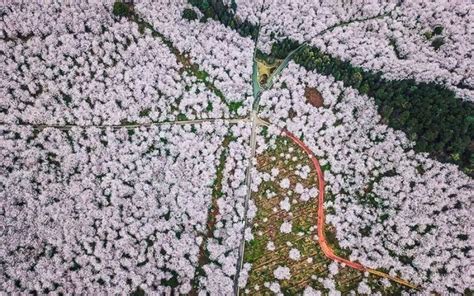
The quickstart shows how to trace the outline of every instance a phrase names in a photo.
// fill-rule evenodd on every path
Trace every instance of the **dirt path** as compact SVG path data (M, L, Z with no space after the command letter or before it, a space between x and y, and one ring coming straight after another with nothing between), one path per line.
M314 154L306 144L293 134L286 130L282 130L282 134L289 138L308 154L314 168L317 172L317 178L319 190L318 197L318 207L317 230L319 243L324 254L330 259L346 265L357 270L370 273L378 276L383 277L413 289L418 289L418 287L405 280L385 273L365 266L357 262L354 262L344 258L337 256L331 248L326 239L324 231L325 227L324 198L325 190L324 175L318 160Z
M238 118L213 118L201 119L187 120L165 121L160 122L138 123L121 124L113 125L115 124L95 125L72 125L68 124L64 125L56 125L25 123L12 124L6 123L0 123L0 127L11 127L26 126L38 130L49 128L53 128L61 130L69 130L73 128L96 128L105 129L109 128L114 129L122 129L120 128L133 129L143 127L147 127L159 125L169 125L173 124L180 125L195 124L199 124L209 122L216 122L220 121L228 123L250 122L252 118L248 117L242 117Z

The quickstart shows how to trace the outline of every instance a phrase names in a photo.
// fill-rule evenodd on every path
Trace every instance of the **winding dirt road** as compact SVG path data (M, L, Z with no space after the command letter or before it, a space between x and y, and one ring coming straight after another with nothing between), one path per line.
M314 154L306 144L293 134L286 130L282 130L282 134L289 138L308 154L314 168L317 172L318 192L318 207L317 230L319 243L324 254L330 259L346 265L357 270L364 272L368 272L375 275L386 278L413 289L419 289L418 287L405 280L365 266L357 262L354 262L336 255L327 242L324 231L325 227L324 198L325 190L324 175L318 160Z

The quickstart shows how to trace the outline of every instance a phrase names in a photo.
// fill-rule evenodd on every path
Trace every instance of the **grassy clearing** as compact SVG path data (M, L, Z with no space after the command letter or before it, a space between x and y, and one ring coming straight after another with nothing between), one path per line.
M266 84L268 79L271 75L278 67L281 63L282 60L276 60L272 63L271 64L266 62L267 61L256 59L258 74L258 78L257 78L260 85L261 86L265 85Z
M272 168L277 168L279 173L275 180L264 181L260 184L258 192L254 193L252 197L258 208L256 217L253 221L253 231L255 238L246 245L246 251L244 255L245 262L249 262L253 264L247 287L252 295L262 295L267 294L271 291L264 287L265 282L270 282L274 281L273 271L280 265L290 267L292 278L280 282L281 287L285 294L294 294L300 292L308 285L324 290L321 284L310 277L314 275L326 276L328 272L326 266L330 263L319 248L315 239L316 231L315 225L317 214L317 208L314 197L305 203L299 199L299 195L293 189L298 182L306 188L317 186L315 172L311 172L306 180L294 174L300 166L310 165L309 161L305 154L299 150L297 146L285 138L279 138L275 149L268 151L257 157L257 167L261 172L271 173ZM280 233L280 226L285 221L292 221L293 233ZM297 261L289 260L288 255L291 248L299 249L302 258ZM290 200L291 207L290 213L280 208L280 204L287 196ZM282 189L279 184L281 179L289 178L291 184L289 189ZM266 248L269 241L274 242L275 250L271 251ZM260 291L254 290L257 285ZM292 156L287 160L288 154ZM275 196L269 198L274 192Z

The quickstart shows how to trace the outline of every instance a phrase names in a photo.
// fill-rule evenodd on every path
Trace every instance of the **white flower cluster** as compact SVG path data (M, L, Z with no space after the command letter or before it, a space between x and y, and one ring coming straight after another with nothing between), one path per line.
M280 232L283 233L291 233L292 231L292 223L290 221L286 221L282 223L280 227Z
M276 279L281 280L290 279L291 275L290 270L288 267L284 266L278 266L274 271L273 273Z
M461 97L474 102L474 79L472 73L472 34L470 25L474 21L472 11L474 4L470 1L446 1L442 0L430 1L379 1L337 2L329 0L321 1L260 1L240 0L237 6L237 14L240 18L261 26L259 47L268 53L274 41L288 37L301 42L307 42L326 52L367 69L383 71L385 77L389 79L401 79L412 78L418 81L441 83L452 89ZM442 44L439 48L433 45L436 39ZM432 34L437 27L443 32Z
M474 101L474 77L472 71L472 47L473 41L470 26L474 20L472 13L467 13L474 8L474 4L470 1L461 1L453 2L438 0L433 2L411 1L404 2L391 13L385 17L362 22L355 22L347 26L342 26L324 34L319 38L311 41L312 44L325 51L364 68L383 72L385 77L391 80L398 79L414 78L418 81L441 83L452 89L461 97L467 100ZM437 39L442 45L438 48L432 45ZM443 32L433 36L433 31L437 28Z
M223 173L222 188L223 196L217 200L219 211L217 218L216 229L213 234L213 238L208 241L207 249L211 263L202 266L207 276L199 280L203 286L203 291L206 291L213 295L225 295L232 294L233 290L233 279L236 273L236 266L238 258L238 251L240 244L243 239L242 232L244 225L243 221L244 213L244 202L247 191L245 184L245 171L250 154L248 141L250 132L250 126L246 124L241 124L230 127L230 130L237 139L229 144L229 154L233 157L227 157Z
M298 249L294 248L292 248L291 250L290 248L289 254L289 258L292 260L298 261L301 257L300 251Z
M250 38L243 38L236 32L215 21L200 22L184 20L181 16L184 8L188 7L184 1L168 1L162 0L158 1L137 3L136 8L141 15L163 34L172 41L180 51L188 53L192 60L201 66L208 72L216 87L220 89L229 102L245 100L245 106L238 111L243 115L248 112L251 101L250 97L252 93L251 82L254 43Z
M6 33L6 42L2 43L3 58L0 62L8 79L0 79L1 93L0 110L8 110L7 114L2 111L2 122L15 123L96 125L101 124L119 124L123 122L136 122L143 123L153 121L175 120L180 113L191 119L198 117L205 118L210 117L214 118L229 117L229 111L220 98L206 88L203 83L196 83L196 78L180 72L181 66L167 47L157 38L148 33L141 35L135 22L114 20L111 14L111 5L92 5L92 8L81 4L64 6L58 2L43 6L31 5L11 5L1 21ZM27 20L18 28L18 19Z
M30 128L2 129L0 167L2 172L1 209L1 290L7 293L25 293L29 291L66 293L73 291L80 294L119 294L131 292L139 286L145 291L169 293L171 288L163 285L172 280L181 294L190 291L206 224L211 192L217 164L217 151L229 126L208 123L194 126L167 125L136 129L132 135L125 129L116 130L91 128L85 129L75 128L67 132L49 128L35 135Z
M288 189L290 186L290 180L287 178L283 178L285 179L282 179L280 183L280 187L284 189Z
M289 37L300 42L317 39L326 30L342 23L349 22L353 20L369 18L388 12L395 6L396 1L386 1L382 2L374 0L366 1L359 4L347 2L337 2L329 0L321 1L265 1L262 12L257 15L262 29L260 33L259 44L263 50L268 51L275 38L282 38ZM250 5L254 6L253 1L246 0L247 5L239 5L237 11L246 9Z
M321 294L321 292L314 289L312 287L308 286L308 288L307 286L303 292L303 296L320 296Z

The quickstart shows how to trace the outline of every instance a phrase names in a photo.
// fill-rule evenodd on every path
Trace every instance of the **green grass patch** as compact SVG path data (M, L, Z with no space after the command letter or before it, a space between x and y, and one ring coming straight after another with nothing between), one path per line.
M230 112L233 113L237 113L238 109L242 107L244 102L242 101L238 101L236 102L232 102L228 103L228 107Z
M265 251L267 242L265 238L263 237L255 236L254 239L247 243L246 251L244 255L244 258L245 262L253 263L258 259L264 256Z
M330 171L331 167L330 163L328 161L325 165L321 166L322 170L325 171Z
M381 208L383 203L383 200L372 192L370 192L363 195L359 195L359 202L364 205L367 206L378 208Z
M188 119L186 115L182 113L181 113L177 115L177 120L180 121L187 121Z
M207 81L207 80L209 76L209 75L206 71L202 70L194 70L193 73L196 78L201 81Z

